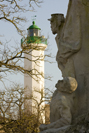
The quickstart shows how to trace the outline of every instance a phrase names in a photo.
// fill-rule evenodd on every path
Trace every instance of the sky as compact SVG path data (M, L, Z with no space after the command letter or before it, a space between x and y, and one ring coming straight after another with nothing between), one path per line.
M52 34L50 26L50 21L49 23L48 19L51 18L51 14L58 13L63 13L65 17L66 16L68 5L68 1L70 0L43 0L43 3L40 4L40 7L37 7L37 6L33 4L34 8L35 8L35 12L28 12L25 14L24 14L28 19L29 20L25 23L24 24L22 28L27 32L27 29L31 24L32 26L32 22L35 15L37 16L35 22L36 25L40 28L41 28L41 34L45 36L45 38L48 38L48 45L47 50L48 48L48 53L52 53L52 56L54 56L54 58L48 60L56 63L49 63L45 62L45 74L48 75L52 76L52 81L49 81L45 80L45 86L49 88L50 89L54 89L55 87L55 85L59 79L62 79L61 72L58 68L56 60L57 48L57 46L55 40L55 35ZM4 39L10 41L10 39L13 46L13 47L15 46L15 42L18 42L18 45L20 45L21 36L19 35L18 34L13 25L11 25L8 21L8 23L4 21L0 21L0 34L4 35ZM16 75L9 74L8 79L11 81L16 82L22 84L24 84L24 79L22 74L14 74ZM9 86L10 83L7 81L5 81L6 86ZM45 53L46 55L46 50ZM3 41L3 38L2 39Z

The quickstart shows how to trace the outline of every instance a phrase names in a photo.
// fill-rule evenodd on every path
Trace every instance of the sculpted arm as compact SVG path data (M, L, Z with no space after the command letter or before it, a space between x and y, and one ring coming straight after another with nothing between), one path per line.
M71 114L70 107L68 104L68 102L66 98L65 97L64 95L61 100L63 100L61 102L61 106L59 105L58 104L59 108L59 112L61 116L61 118L56 121L51 123L52 124L44 125L45 124L40 125L40 128L39 126L40 130L41 131L49 129L53 129L62 127L66 125L70 125L71 123L72 118ZM55 113L56 113L56 112L55 111ZM41 133L41 132L40 131L40 133Z
M63 59L68 58L73 54L77 52L81 49L81 42L80 41L76 42L73 44L68 43L66 42L60 41L59 44L60 44L59 49L60 53L59 51L60 57L61 58L65 58Z

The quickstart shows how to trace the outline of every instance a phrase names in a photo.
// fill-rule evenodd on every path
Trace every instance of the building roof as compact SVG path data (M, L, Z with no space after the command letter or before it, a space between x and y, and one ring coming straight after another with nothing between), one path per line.
M35 21L31 22L34 24L32 25L26 30L31 29L36 29L41 30L36 24L35 26Z

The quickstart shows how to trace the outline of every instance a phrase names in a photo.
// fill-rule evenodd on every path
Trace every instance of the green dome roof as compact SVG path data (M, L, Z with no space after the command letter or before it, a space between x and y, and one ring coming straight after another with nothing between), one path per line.
M32 25L27 29L37 29L41 30L36 24L35 26L35 21L33 21L33 25Z

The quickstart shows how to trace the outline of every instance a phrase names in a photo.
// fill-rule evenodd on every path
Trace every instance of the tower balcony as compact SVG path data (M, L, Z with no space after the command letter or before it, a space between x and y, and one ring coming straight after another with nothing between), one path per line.
M32 49L36 48L36 50L39 49L37 50L42 49L44 49L44 46L46 49L47 45L47 40L48 39L44 38L44 36L30 36L24 39L22 37L21 42L21 48L23 49L24 48L28 49Z

